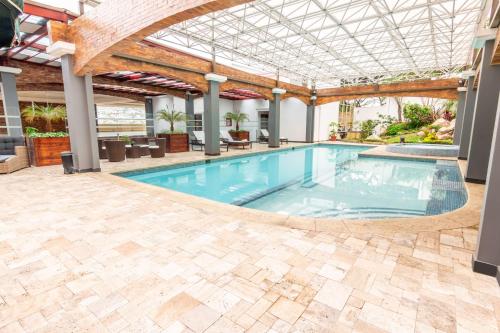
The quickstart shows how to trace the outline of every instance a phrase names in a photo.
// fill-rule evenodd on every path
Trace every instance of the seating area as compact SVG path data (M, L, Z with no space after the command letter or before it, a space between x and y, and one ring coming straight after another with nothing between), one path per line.
M25 141L24 137L0 137L0 174L4 174L9 173L29 167L28 152Z

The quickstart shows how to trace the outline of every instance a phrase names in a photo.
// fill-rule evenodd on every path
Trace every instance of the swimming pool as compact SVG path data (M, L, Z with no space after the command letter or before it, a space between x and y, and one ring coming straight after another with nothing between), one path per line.
M250 155L178 166L128 172L117 174L130 179L225 203L287 215L351 219L400 217L434 215L454 210L464 205L467 200L466 190L456 162L433 160L417 160L365 157L357 155L370 147L347 145L313 145L305 147Z

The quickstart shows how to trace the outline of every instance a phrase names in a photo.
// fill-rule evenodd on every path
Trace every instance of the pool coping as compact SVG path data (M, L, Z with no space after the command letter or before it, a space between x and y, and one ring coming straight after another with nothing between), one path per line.
M263 223L298 229L320 232L363 233L393 234L422 232L461 228L473 226L479 223L482 200L484 189L484 185L475 184L464 182L467 193L467 201L464 206L453 211L438 215L400 218L354 220L346 219L318 218L286 215L258 210L214 201L200 197L167 189L125 178L119 175L125 173L136 171L150 171L156 169L174 168L184 164L188 165L203 164L208 160L212 161L225 160L274 152L284 150L289 150L318 145L341 144L339 143L316 143L297 147L286 147L264 152L256 152L242 153L234 156L210 158L194 161L169 164L147 168L101 174L109 181L157 196L164 196L167 201L173 202L193 208L208 212L216 212L225 220L235 220L245 222ZM396 157L414 160L452 160L457 162L463 176L465 169L465 163L456 159L419 156L412 155L408 156L399 156L393 153L386 155L377 150L376 154L362 154L367 157L392 158ZM359 146L370 146L363 144L349 144ZM365 153L381 147L376 146Z

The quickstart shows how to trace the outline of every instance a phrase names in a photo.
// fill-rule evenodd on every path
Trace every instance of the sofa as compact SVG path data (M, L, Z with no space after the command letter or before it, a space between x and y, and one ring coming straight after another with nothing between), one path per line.
M4 137L0 137L0 174L4 174L13 172L24 168L29 167L28 151L26 146L24 137L12 137L6 136Z

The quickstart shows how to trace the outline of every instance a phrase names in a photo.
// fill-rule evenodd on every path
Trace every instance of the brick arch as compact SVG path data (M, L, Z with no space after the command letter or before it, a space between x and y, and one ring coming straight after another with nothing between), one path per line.
M230 80L228 80L220 85L220 91L226 91L236 89L243 89L248 90L261 95L263 99L271 100L273 99L272 90L272 89L264 87L260 87L253 84L252 84L241 82Z
M126 48L126 44L133 44L141 41L146 37L171 25L199 16L249 2L253 0L179 0L175 1L169 0L144 1L139 0L107 0L93 10L86 13L68 25L52 21L49 26L49 34L52 42L61 40L76 44L75 62L74 69L75 74L80 75L92 72L94 63L104 61L121 48Z

